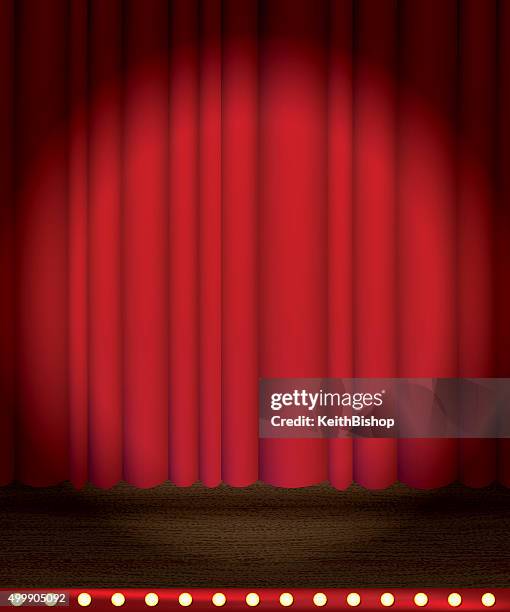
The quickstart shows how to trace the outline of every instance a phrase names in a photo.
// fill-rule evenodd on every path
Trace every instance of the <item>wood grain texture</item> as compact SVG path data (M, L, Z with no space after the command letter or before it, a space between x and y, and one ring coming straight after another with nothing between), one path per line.
M356 486L342 492L325 485L287 491L259 484L240 490L222 486L210 490L201 485L181 489L169 484L144 491L121 483L109 491L88 486L79 492L68 483L39 490L17 484L0 489L0 587L193 587L349 587L441 587L510 587L510 490L496 485L476 490L457 485L433 491L417 491L398 484L383 491L368 491Z

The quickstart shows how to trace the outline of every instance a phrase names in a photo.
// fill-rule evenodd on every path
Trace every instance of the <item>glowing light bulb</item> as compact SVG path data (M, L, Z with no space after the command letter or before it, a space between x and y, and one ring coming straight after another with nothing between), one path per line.
M212 600L213 605L220 607L225 605L226 601L226 596L222 593L218 592L213 595Z
M185 592L180 594L178 600L180 605L186 607L191 605L193 600L193 599L190 593Z
M328 600L327 596L323 593L318 592L320 593L315 593L314 597L313 598L313 602L315 606L321 607L326 605Z
M285 607L288 607L292 605L294 600L293 595L290 593L283 593L282 595L281 593L279 600L281 605Z
M125 596L121 593L114 593L111 598L111 602L114 606L119 607L124 605L125 601Z
M381 595L380 601L382 606L387 607L391 607L394 603L395 599L392 593L386 592Z
M89 606L91 604L92 600L92 599L89 593L83 592L78 595L77 601L80 606L85 607Z
M417 593L414 597L414 601L415 605L419 607L423 607L427 605L428 601L428 596L424 593Z
M488 593L483 594L481 600L483 606L487 607L491 607L495 605L496 601L494 594L488 592Z
M260 598L258 594L256 593L248 593L246 596L246 602L248 606L253 607L258 606L260 602Z
M145 595L145 602L147 606L152 607L156 606L159 602L159 598L157 594L152 592Z
M456 607L460 606L462 602L462 598L460 594L458 593L451 593L448 597L448 604L452 607Z
M346 600L348 605L352 607L356 607L360 605L361 601L361 597L358 593L352 592L354 593L349 593Z

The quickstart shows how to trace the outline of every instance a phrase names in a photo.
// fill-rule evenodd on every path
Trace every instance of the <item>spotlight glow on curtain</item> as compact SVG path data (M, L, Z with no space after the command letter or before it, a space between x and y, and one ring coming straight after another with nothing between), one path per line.
M0 0L0 264L0 481L45 485L68 479L79 487L89 480L105 488L123 479L142 487L164 482L247 485L257 480L289 488L327 481L342 489L354 481L371 488L386 487L398 479L414 487L439 487L456 479L478 487L497 479L510 484L510 445L508 440L258 440L258 377L510 377L510 3L493 0L260 0Z

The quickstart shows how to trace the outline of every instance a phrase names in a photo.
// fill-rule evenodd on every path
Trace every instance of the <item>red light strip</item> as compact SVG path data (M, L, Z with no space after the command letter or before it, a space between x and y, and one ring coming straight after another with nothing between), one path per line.
M197 609L231 608L236 610L254 608L266 610L311 610L319 608L341 610L362 610L366 612L381 611L388 608L399 610L421 610L441 611L458 609L465 612L487 610L510 610L510 589L318 589L294 589L290 588L284 589L144 589L20 589L0 589L0 605L12 606L12 594L19 593L27 596L20 607L51 606L52 600L45 604L47 598L40 595L50 593L68 595L66 603L57 603L55 607L66 607L74 609L111 610L118 608L133 610L146 610L150 608L176 610L184 608Z

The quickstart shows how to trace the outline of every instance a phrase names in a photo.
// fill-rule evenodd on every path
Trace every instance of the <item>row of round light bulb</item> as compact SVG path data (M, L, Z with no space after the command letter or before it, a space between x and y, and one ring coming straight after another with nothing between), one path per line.
M361 596L355 592L347 594L346 601L347 605L351 607L358 607L361 603ZM426 593L421 592L414 595L414 604L418 607L423 607L427 606L429 599ZM389 592L381 594L380 602L383 607L392 607L395 601L395 596ZM227 599L224 593L218 592L213 595L211 601L214 606L220 607L226 605ZM294 596L290 593L286 592L281 594L279 600L280 604L284 607L288 607L292 606L294 602ZM462 596L458 593L450 593L447 600L449 605L454 608L459 607L462 603ZM180 593L178 600L180 605L184 607L188 607L194 602L191 593ZM494 594L490 593L484 593L481 598L482 605L486 607L491 607L495 605L496 601ZM313 602L315 606L320 607L325 606L328 601L326 594L322 593L316 593L313 597ZM260 598L257 593L248 593L245 599L247 605L251 607L259 606ZM123 606L126 600L124 595L119 592L111 595L111 603L117 607ZM145 601L146 605L151 607L156 606L159 602L159 598L156 593L150 592L145 597ZM87 593L81 593L78 597L78 604L85 607L90 605L92 601L92 597Z

